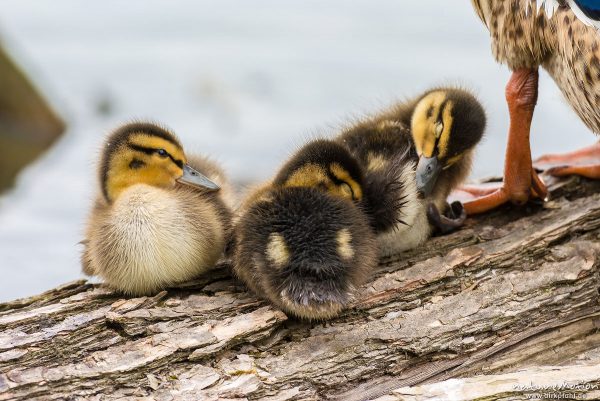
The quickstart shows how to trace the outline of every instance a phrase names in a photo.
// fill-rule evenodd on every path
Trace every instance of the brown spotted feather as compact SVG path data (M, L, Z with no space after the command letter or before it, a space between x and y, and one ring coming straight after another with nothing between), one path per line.
M596 29L581 22L567 6L562 6L550 17L531 0L472 0L472 5L480 18L488 28L492 42L492 52L497 61L507 65L512 70L527 68L535 69L541 66L548 71L574 110L586 125L596 133L600 133L600 34Z

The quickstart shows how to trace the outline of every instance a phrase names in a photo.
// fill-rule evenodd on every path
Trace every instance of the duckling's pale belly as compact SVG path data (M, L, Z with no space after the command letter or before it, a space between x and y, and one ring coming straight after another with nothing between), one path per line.
M88 247L94 272L101 277L110 285L131 294L146 294L155 292L163 288L191 279L207 269L212 268L221 254L224 246L224 232L216 217L215 208L195 191L185 188L181 188L168 191L145 185L134 185L123 192L111 207L97 209L98 215L91 223Z
M427 217L426 204L423 200L419 198L415 178L415 167L413 163L409 163L404 169L399 179L404 183L404 190L405 202L403 207L399 210L398 218L404 223L398 223L391 229L377 236L380 257L387 257L402 251L415 248L425 242L429 237L431 233L431 227Z

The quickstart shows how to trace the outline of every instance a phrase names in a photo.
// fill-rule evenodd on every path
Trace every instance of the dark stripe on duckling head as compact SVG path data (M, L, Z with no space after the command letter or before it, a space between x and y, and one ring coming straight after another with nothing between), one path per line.
M126 124L118 128L109 138L107 142L124 143L134 134L144 134L150 136L157 137L165 140L180 148L183 147L176 136L167 129L153 123L141 122L135 122Z
M355 181L344 168L337 163L332 163L326 173L328 178L338 189L343 197L349 197L353 200L358 201L362 200L362 183L360 184Z
M158 149L141 146L129 143L128 142L127 146L136 151L138 151L144 153L148 155L157 154L161 155L160 154L159 152L164 152L164 157L169 157L170 160L180 168L183 169L183 165L184 165L183 161L174 158L171 154L167 152L163 149Z
M182 147L177 137L166 129L158 125L147 122L131 122L123 125L119 127L109 135L105 143L100 163L100 179L103 195L105 199L109 200L107 186L108 173L110 166L111 156L122 146L126 144L131 136L137 134L143 134L160 138L165 140L182 149Z
M446 107L450 104L448 99L446 98L441 104L438 110L437 123L438 124L442 124L443 130L439 135L436 135L434 145L434 150L432 156L437 156L441 153L440 150L440 143L442 136L443 131L448 129L448 127L444 127L444 122L443 115L444 112Z
M391 159L400 152L410 151L410 156L415 162L419 159L416 150L413 144L413 139L409 128L400 124L396 124L392 121L388 120L385 124L373 125L358 125L340 138L343 142L362 162L364 166L369 166L373 158L378 156L384 160Z
M290 176L296 171L309 164L317 165L322 167L324 171L329 171L330 165L337 164L341 166L359 186L362 186L364 179L363 172L358 162L343 145L333 141L327 140L314 140L303 147L282 168L274 180L274 185L284 185Z
M129 168L132 169L138 169L146 165L145 164L143 161L142 161L138 159L133 159L129 164Z
M434 108L432 104L427 110L426 114L428 119L432 117Z
M486 114L480 102L470 92L460 89L455 88L451 89L446 89L448 93L448 98L453 102L452 114L453 118L449 141L448 142L448 148L445 154L446 159L453 157L473 148L482 139L486 124Z

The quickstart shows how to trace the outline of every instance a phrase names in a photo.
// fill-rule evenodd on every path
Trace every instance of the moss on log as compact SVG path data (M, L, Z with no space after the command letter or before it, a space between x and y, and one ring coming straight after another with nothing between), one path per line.
M574 178L552 185L553 201L520 209L508 207L476 219L470 219L466 228L447 236L432 239L423 248L382 260L378 271L360 291L350 310L328 323L298 322L250 294L228 276L226 262L218 269L185 286L165 291L153 297L123 298L101 286L78 281L30 298L0 304L0 400L90 399L95 400L220 400L224 399L275 400L333 399L348 400L435 400L441 386L460 385L465 392L476 388L479 393L463 399L522 399L519 390L505 391L501 381L517 386L526 374L543 384L558 378L598 384L600 363L600 184ZM523 368L527 373L514 373Z

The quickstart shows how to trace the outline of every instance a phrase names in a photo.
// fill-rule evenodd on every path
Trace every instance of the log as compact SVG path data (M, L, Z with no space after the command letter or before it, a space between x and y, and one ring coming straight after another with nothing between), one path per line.
M552 185L552 201L520 208L506 207L481 217L468 219L467 226L454 234L431 239L424 247L383 260L374 276L360 290L350 309L329 322L301 322L290 317L249 293L229 276L227 262L195 281L150 297L124 298L100 285L78 280L33 297L0 304L0 400L135 400L286 400L337 399L342 400L521 399L523 391L505 387L524 384L545 385L559 380L571 383L577 380L594 386L600 382L600 183L573 177ZM443 398L451 388L462 388L456 398ZM587 398L598 396L598 390L588 389Z
M380 397L375 401L429 401L446 399L471 401L496 399L520 401L525 398L534 399L600 399L600 364L581 366L565 366L537 367L520 370L516 372L497 375L485 375L463 379L450 379L443 382L399 389L393 391L391 395Z

